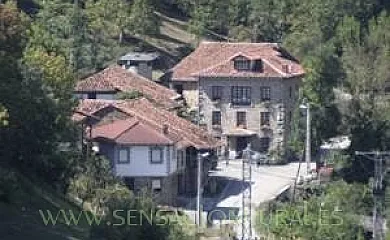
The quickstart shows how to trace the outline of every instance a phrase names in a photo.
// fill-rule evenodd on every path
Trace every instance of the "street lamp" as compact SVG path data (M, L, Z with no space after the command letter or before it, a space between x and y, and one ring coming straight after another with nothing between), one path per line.
M307 165L307 175L309 175L311 170L311 133L311 128L310 109L310 103L306 100L308 99L304 98L302 103L299 107L300 109L305 110L306 110L306 143L305 154L305 158Z
M199 229L201 225L201 197L203 192L202 189L202 183L201 185L202 179L202 165L203 159L208 157L210 155L208 152L202 153L198 152L197 157L198 166L197 177L197 203L196 201L197 213L196 220L198 228Z

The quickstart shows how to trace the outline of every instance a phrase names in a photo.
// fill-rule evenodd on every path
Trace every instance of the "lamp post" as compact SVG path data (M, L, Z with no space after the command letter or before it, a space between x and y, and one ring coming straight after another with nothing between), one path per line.
M310 107L310 105L306 98L305 98L300 106L300 109L305 110L306 110L306 141L305 154L305 158L307 165L307 173L309 176L311 169L311 126Z
M202 185L202 173L203 159L209 156L209 154L208 152L201 154L199 151L197 154L197 161L198 165L197 174L197 199L196 206L197 212L196 221L198 229L199 231L201 224L201 200L203 192Z

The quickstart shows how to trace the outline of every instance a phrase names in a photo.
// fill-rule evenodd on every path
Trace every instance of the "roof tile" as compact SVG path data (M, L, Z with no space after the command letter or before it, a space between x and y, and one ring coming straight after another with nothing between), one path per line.
M177 142L179 146L185 147L188 146L193 146L199 149L212 149L222 144L219 141L213 137L206 131L195 125L187 120L180 117L173 113L161 108L157 107L147 99L143 98L141 99L116 101L104 100L82 100L75 112L80 112L87 111L84 113L92 115L106 107L113 107L129 115L137 118L139 122L161 133L166 125L168 130L165 136L173 142Z
M82 80L77 83L75 90L77 92L115 92L120 91L124 92L131 91L136 91L140 92L156 103L168 108L173 108L178 107L178 103L174 100L180 96L174 91L141 76L135 73L133 73L117 65L113 65Z
M276 43L238 43L216 42L202 42L196 50L176 65L172 70L172 81L197 81L199 76L218 77L232 76L243 77L275 77L290 78L296 76L300 76L304 74L304 70L297 60L290 55ZM239 71L235 70L231 60L238 56L243 56L251 60L260 59L264 61L265 66L263 72ZM286 73L283 68L283 65L288 65L291 70Z

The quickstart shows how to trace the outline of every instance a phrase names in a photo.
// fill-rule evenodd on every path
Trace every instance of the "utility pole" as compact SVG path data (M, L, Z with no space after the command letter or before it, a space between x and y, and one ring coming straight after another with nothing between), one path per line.
M202 190L201 186L202 172L202 157L200 153L201 152L198 152L197 157L197 164L198 162L197 171L197 203L196 201L197 212L196 221L198 229L199 231L201 224L201 200Z
M383 227L383 221L382 206L384 190L383 187L383 181L386 169L383 165L384 159L385 156L389 156L390 152L378 151L371 151L365 152L355 151L355 155L359 156L363 156L368 159L373 160L375 165L374 168L374 175L373 188L372 193L374 202L372 223L373 227L373 231L372 235L374 240L385 240L385 233Z
M306 139L305 158L307 166L307 175L309 175L311 171L311 124L310 107L310 103L306 100L308 99L304 99L303 103L300 105L300 109L306 110Z
M251 210L252 212L251 206L252 200L251 202L252 196L252 185L251 187L252 180L251 157L251 146L249 143L247 147L244 151L242 163L242 190L243 194L242 199L242 240L252 240L252 217ZM248 183L248 188L247 186Z

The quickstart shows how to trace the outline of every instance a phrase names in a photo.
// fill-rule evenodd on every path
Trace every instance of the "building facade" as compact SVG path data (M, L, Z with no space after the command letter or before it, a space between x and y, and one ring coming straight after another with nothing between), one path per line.
M192 194L196 192L197 182L197 156L198 152L206 151L211 153L209 158L203 160L203 184L206 185L208 180L207 174L212 165L214 149L220 145L219 141L203 130L184 119L169 111L157 107L146 98L122 101L116 100L84 100L80 102L73 119L80 123L86 123L93 119L85 133L86 137L98 147L98 153L110 160L115 175L124 179L128 186L136 192L145 189L154 193L155 200L161 204L175 205L179 194Z
M204 125L212 135L222 140L226 147L225 155L229 158L239 157L250 142L253 150L266 153L280 153L284 151L290 133L292 116L297 103L300 81L304 72L298 61L291 56L277 44L267 43L228 43L204 42L191 54L172 69L169 85L183 96L188 107L197 111L200 118L200 124Z

